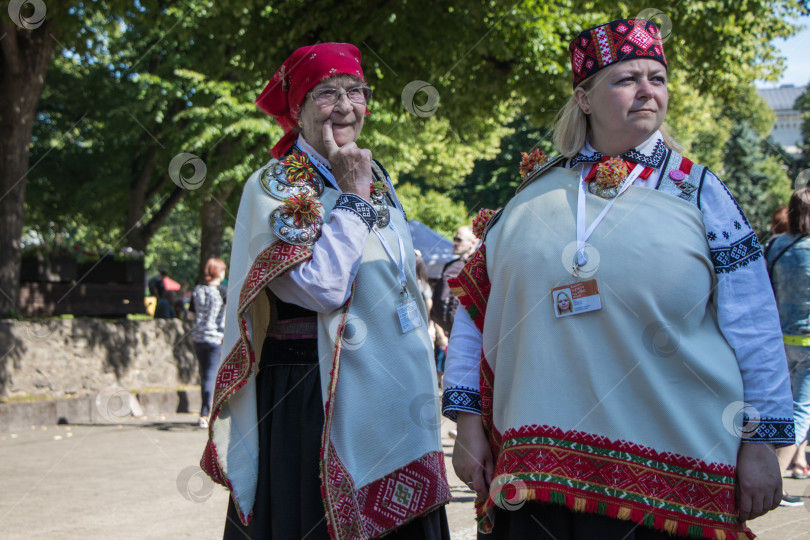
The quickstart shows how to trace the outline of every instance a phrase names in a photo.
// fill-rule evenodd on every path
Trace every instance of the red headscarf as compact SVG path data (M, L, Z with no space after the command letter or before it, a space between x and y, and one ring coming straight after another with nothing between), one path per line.
M352 75L364 81L364 77L360 63L361 53L354 45L343 43L323 43L299 48L283 63L255 102L260 110L275 118L277 123L284 129L285 134L271 150L273 157L280 158L291 147L298 137L294 131L306 94L324 79L340 74Z

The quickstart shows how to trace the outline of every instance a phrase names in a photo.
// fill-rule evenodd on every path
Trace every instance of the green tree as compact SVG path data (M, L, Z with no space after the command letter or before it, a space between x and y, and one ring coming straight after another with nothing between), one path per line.
M776 156L766 154L763 148L765 138L760 135L746 122L738 122L733 127L727 145L723 168L719 173L742 208L758 236L763 237L767 234L771 215L777 206L782 202L781 198L784 194L784 188L790 184L785 169Z
M230 98L246 105L290 52L300 46L321 41L351 41L362 48L366 73L377 94L363 141L396 177L408 174L427 188L446 190L462 182L477 160L495 156L512 120L525 115L534 126L546 125L569 94L567 44L578 29L620 16L633 16L648 6L646 2L574 1L529 1L505 5L489 0L422 2L395 0L373 11L359 1L324 1L316 7L300 0L283 0L272 5L255 2L188 2L180 6L160 0L143 0L133 3L83 1L70 8L54 5L41 29L25 30L3 24L13 39L2 39L4 82L9 59L25 60L15 46L28 41L29 53L48 58L26 78L14 75L14 85L0 86L4 99L11 90L38 96L53 50L50 31L65 47L56 58L76 61L74 90L93 72L100 87L84 97L96 105L80 123L83 111L68 110L77 93L66 88L43 105L42 123L54 126L49 135L33 141L41 158L49 148L61 146L56 157L73 151L77 163L83 163L79 180L37 173L57 195L61 187L98 194L99 205L110 193L108 208L126 207L108 219L119 219L110 230L135 246L146 245L183 197L205 196L229 217L239 185L227 195L229 171L254 169L257 149L271 146L275 127L265 118L265 129L238 123L239 115L250 114L227 103ZM673 70L689 74L700 98L713 92L721 95L779 68L770 40L794 31L782 18L800 9L797 0L693 3L681 14L672 13L673 29L667 49ZM0 155L21 156L23 167L0 169L3 194L13 185L14 196L5 197L0 212L15 228L2 228L0 268L0 290L15 290L25 174L31 130L6 136L5 126L19 120L4 114ZM190 149L205 162L210 176L196 193L179 189L166 177L171 158ZM403 104L403 90L416 79L431 83L440 100L434 115L416 115L412 103ZM21 110L32 125L37 102L29 100ZM10 296L0 298L0 312L15 304ZM210 242L202 238L203 245L217 245L215 233ZM47 157L32 171L44 170ZM249 144L242 143L248 133L255 136Z
M453 237L459 226L471 224L472 218L464 204L434 190L430 189L424 191L413 184L402 183L397 190L397 194L402 204L408 219L416 219L447 238Z
M794 106L796 110L800 111L802 115L802 140L799 146L802 154L792 163L789 173L790 178L794 179L794 188L810 187L810 93L806 90L796 101ZM810 88L810 83L807 87Z
M42 4L31 10L32 4L10 3L9 8L18 7L18 11L12 10L0 20L0 50L0 100L4 105L0 110L0 224L0 315L16 309L19 286L20 247L27 176L29 172L29 147L35 115L47 72L58 43L65 43L67 47L84 51L88 42L88 20L82 16L82 4L76 5L63 0L47 4L47 13L41 12ZM128 2L109 0L96 3L101 10L123 11ZM114 23L108 29L114 31Z

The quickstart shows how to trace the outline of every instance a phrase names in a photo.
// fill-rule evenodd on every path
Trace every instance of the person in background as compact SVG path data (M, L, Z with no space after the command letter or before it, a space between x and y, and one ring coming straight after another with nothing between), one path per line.
M195 313L195 319L192 331L192 337L199 368L202 401L199 422L199 427L208 428L208 419L213 397L214 385L218 369L220 365L222 343L224 335L226 292L220 284L225 275L227 265L219 258L209 258L205 265L203 275L203 283L196 286L193 292L193 298Z
M429 281L429 277L426 265L419 250L415 250L416 256L416 273L419 286L425 305L427 313L430 313L433 301L432 298L433 293ZM443 343L437 341L437 326L433 320L429 318L428 323L428 332L434 348L434 359L436 363L438 387L441 388L441 379L444 368L444 359L446 355L446 349L447 343L445 338Z
M770 231L772 235L764 247L763 251L766 257L767 258L773 242L777 236L787 233L789 231L788 214L788 206L780 206L773 212Z
M754 537L745 523L780 505L782 478L773 448L794 444L790 383L776 308L758 240L732 195L712 172L684 156L663 125L668 106L668 67L659 28L644 19L619 19L583 31L569 44L574 86L555 127L554 142L561 157L538 160L503 211L491 218L481 246L451 285L463 307L455 316L444 382L444 414L458 422L452 461L458 477L478 493L479 530L489 539L630 540ZM576 312L560 318L554 312L554 290L567 287L578 302Z
M779 311L781 325L791 378L793 395L793 409L795 425L795 444L777 449L781 471L791 467L792 478L807 479L810 475L810 470L806 456L810 426L810 188L801 188L791 195L788 207L788 231L774 238L767 256L768 267ZM784 493L782 499L782 506L800 506L804 504L802 498Z
M158 319L159 318L167 319L176 318L177 315L173 305L175 296L174 291L169 291L162 287L158 288L160 296L157 301L155 309L154 318Z
M449 279L455 278L475 251L478 241L470 226L461 226L457 230L453 240L453 253L458 257L443 266L441 276L433 291L432 307L430 312L431 318L435 325L435 337L434 342L437 370L440 386L445 369L446 351L453 322L458 306L458 300L453 294L448 283Z
M165 288L163 281L168 277L169 273L167 268L164 267L159 269L159 274L154 276L148 280L148 286L150 295L160 299Z

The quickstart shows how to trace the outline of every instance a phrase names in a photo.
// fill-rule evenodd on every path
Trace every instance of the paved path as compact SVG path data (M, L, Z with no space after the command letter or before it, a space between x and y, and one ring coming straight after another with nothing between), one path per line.
M39 427L15 433L0 434L0 535L5 540L54 539L221 539L227 500L227 491L209 482L197 465L207 434L196 426L195 415L181 415L133 420L119 425L82 425ZM789 492L803 494L808 501L806 507L778 509L750 524L762 540L810 539L810 481L786 480ZM457 501L449 505L448 512L453 540L475 539L471 492L453 475L450 460L452 441L445 436L444 440L450 482ZM452 424L446 419L442 429L445 434Z

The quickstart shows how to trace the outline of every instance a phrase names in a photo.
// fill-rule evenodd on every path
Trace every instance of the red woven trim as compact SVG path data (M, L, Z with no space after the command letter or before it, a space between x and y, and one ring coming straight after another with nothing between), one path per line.
M216 377L209 429L209 437L201 461L201 468L216 482L227 486L233 491L220 463L216 447L211 437L215 423L225 402L246 383L252 373L255 362L255 355L247 330L247 319L245 315L262 290L276 277L311 257L312 251L309 246L294 246L280 242L264 249L254 261L240 291L236 322L240 331L240 337L221 364ZM240 517L246 524L252 515L252 511L247 517L239 509Z
M494 476L505 475L515 479L509 482L519 488L521 499L562 504L576 511L595 513L628 520L674 534L699 538L754 538L743 524L728 521L737 515L735 492L736 468L728 465L712 464L677 454L665 452L625 441L614 441L605 437L577 431L564 431L556 427L532 425L508 430L502 436L492 427L489 440L499 443L493 453L496 460ZM487 501L477 501L476 508L480 518L480 529L486 532L492 529L488 513L495 503L491 496ZM536 443L519 443L515 440L527 437L547 437L556 441ZM633 461L619 458L615 452L625 452L640 458ZM681 469L696 471L698 475L685 474ZM587 446L570 448L568 442ZM727 478L707 477L703 473Z
M353 479L341 461L331 440L331 430L333 419L333 407L340 370L342 336L354 293L354 288L343 308L335 339L335 349L333 353L333 365L330 375L329 393L325 406L325 418L321 454L321 494L325 507L330 538L344 540L365 539L380 536L426 514L450 500L449 486L445 481L444 455L440 452L433 452L356 491Z
M491 287L487 272L486 261L486 252L485 245L482 245L465 265L457 277L447 280L452 292L467 311L479 330L483 332L484 318Z
M340 354L342 343L342 335L344 331L349 308L354 296L354 282L350 294L343 307L335 338L335 345L327 399L324 405L325 415L324 427L322 433L322 440L320 460L321 494L325 506L328 530L331 538L353 538L355 534L359 534L359 520L354 520L349 527L341 526L341 516L337 514L338 504L341 500L354 493L354 484L351 476L342 463L331 440L331 429L333 418L333 409L332 405L337 387L340 364ZM353 516L359 515L360 511L357 506L348 509L348 503L344 500L340 507L343 512L347 511Z
M544 436L589 445L600 448L625 452L655 461L710 474L734 477L736 473L736 467L732 465L705 462L699 459L668 452L659 452L652 448L627 441L619 440L612 440L607 437L575 430L565 431L553 426L541 425L529 425L514 429L509 429L503 435L504 441L518 438Z
M493 458L497 460L497 452L500 447L500 437L493 425L492 395L494 384L494 373L484 355L482 350L481 357L479 379L479 389L481 397L481 406L482 422L485 429L489 435L491 445L493 449ZM496 433L499 436L495 437Z
M328 450L324 453L328 464L327 482L322 483L322 493L325 502L330 536L334 539L353 540L377 538L429 513L450 500L451 494L448 485L442 480L446 475L443 452L431 452L384 477L355 491L353 482L330 442Z

